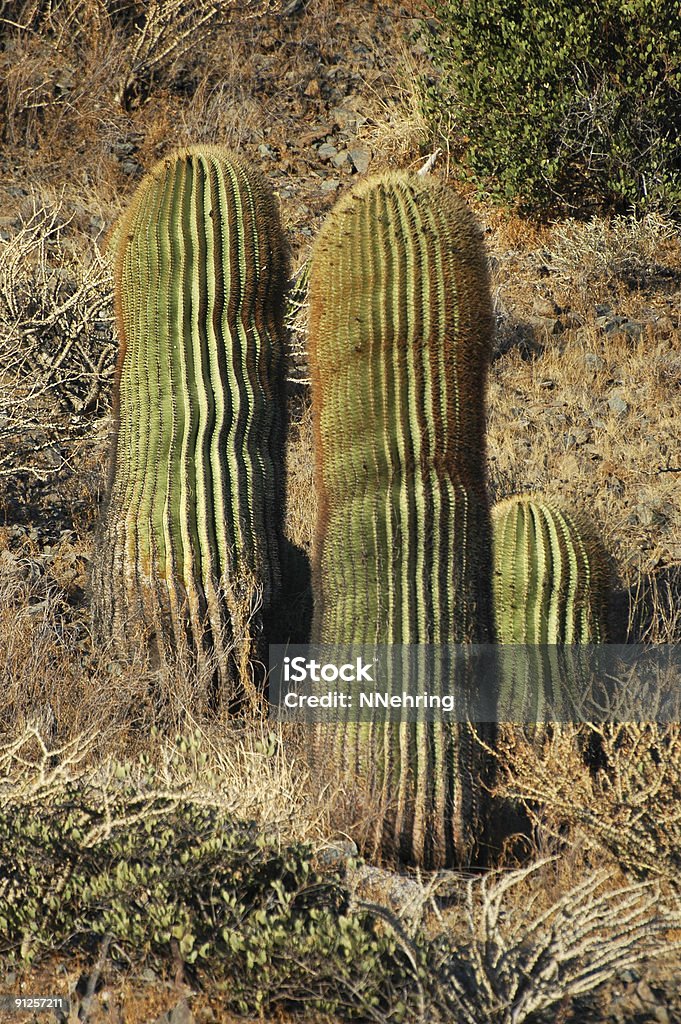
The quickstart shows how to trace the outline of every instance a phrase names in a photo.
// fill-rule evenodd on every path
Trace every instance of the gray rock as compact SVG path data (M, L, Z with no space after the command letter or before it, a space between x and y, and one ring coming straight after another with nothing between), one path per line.
M612 413L618 416L622 416L628 412L629 406L627 402L618 394L613 394L608 401L608 405Z
M332 161L337 156L338 152L337 148L333 145L329 143L322 143L317 150L318 157L324 162Z
M597 371L605 368L606 364L605 360L596 353L588 352L584 356L584 363L587 368Z
M562 332L563 325L560 319L541 316L533 316L528 318L530 325L535 331L543 333L547 335L556 335Z
M170 1024L195 1024L195 1018L189 1007L187 1000L183 998L172 1011L170 1015Z
M349 129L355 130L366 122L367 119L354 110L340 106L331 109L330 116L334 123L340 128L344 130Z
M365 173L368 169L371 158L371 154L368 148L364 146L353 146L349 151L349 156L355 168L359 174Z
M259 145L258 150L260 157L264 159L276 159L276 154L272 147L264 143Z
M321 183L321 190L326 193L335 191L340 185L340 179L327 179Z
M620 328L620 332L632 338L639 338L644 332L645 328L645 324L634 321L626 321Z
M339 151L332 159L333 166L339 169L346 165L350 157L349 151L346 149Z
M635 321L630 320L626 317L622 316L614 316L609 314L596 317L596 326L603 330L607 335L612 337L622 335L632 338L637 338L641 336L645 329L645 324Z
M342 866L346 861L355 857L358 855L358 850L356 845L351 839L332 844L318 854L317 860L320 865L331 867Z

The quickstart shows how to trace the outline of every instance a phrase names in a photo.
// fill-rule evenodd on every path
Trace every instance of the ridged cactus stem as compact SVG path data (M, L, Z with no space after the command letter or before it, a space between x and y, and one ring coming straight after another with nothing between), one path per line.
M492 509L494 560L494 598L498 640L503 644L520 646L502 657L503 670L500 691L500 715L510 721L536 722L570 720L578 713L587 692L588 676L583 674L578 650L567 646L608 642L609 559L591 524L585 518L540 497L520 495L504 500ZM535 740L540 739L543 730L529 729Z
M320 508L313 563L315 606L313 637L324 644L434 644L493 639L490 524L485 485L485 390L491 347L492 317L484 250L474 219L458 195L432 179L391 172L361 184L339 203L321 230L313 252L310 274L310 349L317 486ZM391 806L378 824L378 847L431 867L468 860L476 837L480 767L470 731L438 723L346 724L318 728L317 756L345 764L346 778L369 777Z
M538 497L516 496L499 503L492 511L494 543L494 595L498 637L501 643L528 644L605 643L607 631L607 588L609 573L607 555L594 530L585 518Z
M95 588L100 633L124 638L131 627L146 629L162 656L184 646L215 659L220 680L234 684L234 649L259 603L267 611L279 592L283 473L282 314L288 255L274 202L258 173L219 147L193 147L161 161L141 183L116 234L115 297L120 349L115 388L115 434L111 485Z

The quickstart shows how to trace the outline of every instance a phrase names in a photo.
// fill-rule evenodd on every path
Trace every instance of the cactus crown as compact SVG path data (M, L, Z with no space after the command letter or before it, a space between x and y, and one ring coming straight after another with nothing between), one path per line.
M572 644L605 642L607 634L607 594L609 578L608 557L591 524L583 517L537 497L520 495L504 500L492 509L494 548L494 596L498 638L503 643L526 644Z
M188 634L195 648L231 631L232 604L252 599L242 591L258 589L265 607L274 599L280 583L279 538L283 501L282 295L287 271L287 252L274 201L257 172L220 147L190 147L160 161L141 183L115 235L115 301L120 347L115 386L116 432L104 560L100 575L101 616L109 629L126 632L126 618L140 619L153 632L177 639Z

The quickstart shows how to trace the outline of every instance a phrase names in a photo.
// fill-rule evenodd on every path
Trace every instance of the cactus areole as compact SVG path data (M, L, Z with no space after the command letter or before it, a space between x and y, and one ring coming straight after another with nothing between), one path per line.
M287 252L275 204L258 173L219 147L193 147L160 161L141 183L116 233L115 300L120 349L115 386L115 434L111 484L96 591L99 619L106 632L125 637L129 629L141 624L162 652L186 645L196 654L214 657L220 678L234 677L234 647L238 633L259 604L266 610L276 598L280 584L280 535L283 506L282 294L287 275Z
M322 228L313 252L310 274L310 348L317 489L320 507L313 563L315 606L313 638L323 644L439 644L492 641L494 634L491 588L491 539L485 468L485 397L492 336L492 313L484 251L478 227L461 197L434 179L390 172L362 183L338 204ZM475 744L466 728L439 723L362 725L346 722L319 739L319 749L333 740L349 778L370 774L387 805L377 843L402 859L430 866L468 861L476 836L480 773Z

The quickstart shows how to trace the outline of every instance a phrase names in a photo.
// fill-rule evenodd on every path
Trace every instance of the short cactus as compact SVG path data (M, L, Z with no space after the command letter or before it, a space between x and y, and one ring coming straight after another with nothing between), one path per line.
M608 557L593 528L584 518L553 503L534 496L516 496L500 502L492 511L494 560L493 582L497 635L502 644L524 645L517 651L502 659L503 675L500 698L500 713L512 720L521 712L524 720L541 721L556 715L568 717L584 695L575 656L568 657L558 648L565 646L607 642L609 569Z
M217 147L191 147L159 162L141 183L115 235L115 301L120 347L114 394L115 433L110 492L95 580L96 616L101 634L124 639L131 628L142 627L162 657L183 647L214 662L220 682L235 683L234 652L242 627L260 602L265 613L276 599L281 583L280 552L283 499L283 297L288 257L275 203L259 175L238 158Z
M607 556L591 525L584 518L543 499L529 496L516 496L502 502L492 509L494 552L494 598L498 640L503 643L524 644L573 644L605 642L607 633L607 588L609 574Z
M365 181L338 204L322 228L313 252L309 288L309 325L317 490L320 507L313 563L314 618L312 639L324 644L438 644L493 640L490 521L485 485L485 389L491 349L492 317L485 257L479 231L462 198L432 178L390 173ZM390 804L377 826L379 847L405 860L432 867L470 860L478 827L480 756L467 728L435 723L347 723L318 727L317 753L335 769L344 765L348 781L369 776Z

